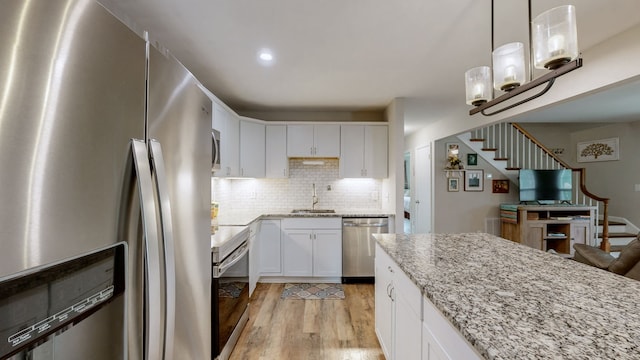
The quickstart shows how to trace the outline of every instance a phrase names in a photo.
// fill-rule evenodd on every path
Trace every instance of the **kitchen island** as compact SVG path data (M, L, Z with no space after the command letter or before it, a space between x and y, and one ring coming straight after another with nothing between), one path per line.
M374 235L378 245L421 292L422 296L436 308L481 357L488 359L640 359L640 282L594 268L487 234L470 233L466 234L432 234L414 235L388 234Z

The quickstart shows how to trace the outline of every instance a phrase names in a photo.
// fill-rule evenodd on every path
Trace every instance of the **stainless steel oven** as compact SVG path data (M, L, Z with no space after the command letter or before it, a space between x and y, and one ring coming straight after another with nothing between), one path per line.
M249 227L227 226L221 226L218 231L219 240L212 247L212 271L213 275L212 288L212 353L214 359L227 360L243 328L248 320L249 288Z

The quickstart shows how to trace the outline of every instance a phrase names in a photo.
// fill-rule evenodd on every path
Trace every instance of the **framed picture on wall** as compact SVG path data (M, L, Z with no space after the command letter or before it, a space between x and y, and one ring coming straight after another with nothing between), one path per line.
M492 192L495 193L509 193L509 180L492 180Z
M459 156L459 143L446 143L446 155L447 160L451 158L452 157L458 158Z
M465 176L464 191L483 191L484 185L484 170L465 170Z
M457 177L452 177L447 179L448 183L448 191L451 192L455 192L459 191L459 178Z
M477 155L478 157L477 153L470 153L468 154L467 155L467 165L472 166L476 166L478 160Z

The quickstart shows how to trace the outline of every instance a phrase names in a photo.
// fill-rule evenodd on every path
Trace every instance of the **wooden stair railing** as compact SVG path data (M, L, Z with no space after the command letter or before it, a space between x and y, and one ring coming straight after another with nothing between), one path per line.
M610 252L609 231L608 211L609 199L598 196L590 192L586 187L586 168L574 168L561 159L551 151L548 149L527 131L518 124L512 122L512 126L520 132L531 141L539 148L565 168L579 173L579 184L581 192L586 196L594 200L595 201L602 202L603 206L602 212L603 222L602 240L600 244L600 247L603 251Z

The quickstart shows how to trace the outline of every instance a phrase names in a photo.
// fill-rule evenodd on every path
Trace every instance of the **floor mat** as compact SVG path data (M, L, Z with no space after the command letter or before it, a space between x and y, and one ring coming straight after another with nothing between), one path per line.
M281 297L283 299L321 300L325 299L340 300L345 298L344 290L341 284L310 283L287 283L284 287Z

